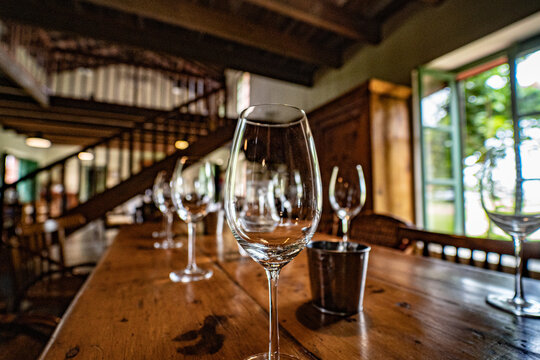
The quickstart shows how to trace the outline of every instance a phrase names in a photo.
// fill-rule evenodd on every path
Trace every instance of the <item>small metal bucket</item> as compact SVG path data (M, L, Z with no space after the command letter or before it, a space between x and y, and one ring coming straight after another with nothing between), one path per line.
M351 315L363 311L363 299L370 246L350 242L346 243L331 241L314 241L307 245L307 250L312 297L314 306L322 312L337 315Z

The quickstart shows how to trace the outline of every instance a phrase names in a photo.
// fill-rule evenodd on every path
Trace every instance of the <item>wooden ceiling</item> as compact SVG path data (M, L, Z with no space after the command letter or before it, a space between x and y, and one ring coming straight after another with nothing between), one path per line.
M304 85L312 85L315 73L322 68L339 68L343 63L344 52L353 45L376 44L382 40L381 27L387 19L413 1L436 3L441 0L100 0L0 0L1 17L53 30L75 34L94 39L160 52L220 68L236 69Z
M343 65L345 51L353 46L378 43L382 41L381 29L386 20L414 1L437 5L443 0L45 0L0 0L0 20L30 25L39 32L36 47L47 50L44 64L54 64L47 68L48 73L84 67L96 67L109 64L124 63L208 78L218 83L223 81L223 73L226 68L235 69L308 86L313 85L315 75L320 69L337 68ZM6 76L0 76L0 123L4 129L12 129L22 134L32 135L39 131L56 143L86 145L123 130L139 126L147 119L160 114L156 111L50 97L50 107L42 107ZM203 135L208 129L197 124L198 118L185 115L182 119L186 124L185 137Z

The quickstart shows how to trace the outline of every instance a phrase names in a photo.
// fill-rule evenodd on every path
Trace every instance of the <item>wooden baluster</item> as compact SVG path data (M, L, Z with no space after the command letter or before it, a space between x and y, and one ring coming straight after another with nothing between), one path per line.
M47 183L46 188L45 198L46 208L46 217L49 218L53 217L52 210L53 199L52 196L52 187L53 169L50 169Z
M113 140L109 140L106 142L105 155L105 185L104 189L108 189L108 185L109 173L110 165L108 164L112 161L111 156L111 141Z
M77 200L77 204L80 204L82 199L82 186L83 172L84 170L82 166L82 162L79 157L76 157L77 164L79 176L78 188L77 197L76 195Z
M422 255L428 257L430 256L429 251L429 243L425 241L423 241L424 246L422 251Z
M129 176L130 178L133 174L134 156L133 157L134 143L134 129L130 129L132 130L129 133Z
M91 177L89 178L91 189L91 194L89 194L89 198L97 194L97 188L98 190L97 181L98 180L97 173L97 165L96 167L97 159L97 149L95 148L90 151L90 148L89 151L90 152L94 155L91 161Z
M166 117L165 122L164 142L164 151L166 157L169 153L170 137L170 119Z
M6 155L5 153L0 155L0 177L1 175L0 184L0 241L3 237L4 227L4 206L5 190L3 186L5 185L5 171L6 171L5 167L7 154Z
M61 215L62 215L66 212L68 203L67 195L66 180L66 162L63 162L61 166L61 176L60 174L61 180L62 191L61 210Z
M122 180L123 169L124 163L123 159L124 155L123 152L124 147L124 143L123 139L125 135L121 134L118 137L118 152L119 156L118 175L118 180L117 184L121 182Z
M158 119L154 119L152 123L153 128L152 135L152 161L154 164L157 160L157 136L158 124L157 126Z
M139 124L139 156L140 172L145 166L144 160L145 140L144 123L140 123L142 124Z
M474 250L472 249L470 249L471 251L469 262L469 264L473 266L475 265L473 256L474 254Z

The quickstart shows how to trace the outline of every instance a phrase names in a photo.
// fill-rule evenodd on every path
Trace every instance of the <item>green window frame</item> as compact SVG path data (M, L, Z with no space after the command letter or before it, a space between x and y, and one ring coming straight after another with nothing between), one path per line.
M417 69L415 83L417 96L415 104L418 110L416 119L419 139L420 165L421 212L422 222L425 228L429 230L441 231L440 228L434 228L432 219L433 215L428 210L430 204L428 188L436 186L445 187L453 191L452 205L454 209L453 216L453 225L448 231L457 234L466 234L465 223L464 174L464 151L463 146L466 129L465 122L465 112L462 83L459 79L459 74L502 57L506 57L509 68L511 111L511 116L513 123L514 142L518 144L521 140L521 119L529 117L540 117L540 108L525 113L520 111L520 100L518 96L518 88L516 76L516 61L525 55L540 50L540 35L515 44L508 48L451 71L443 71L423 66ZM447 125L438 125L428 124L424 116L422 105L428 80L444 84L449 91L449 100L447 110L450 120ZM434 177L428 163L428 150L429 146L427 136L430 131L435 131L446 134L450 143L445 145L449 150L451 162L448 177Z

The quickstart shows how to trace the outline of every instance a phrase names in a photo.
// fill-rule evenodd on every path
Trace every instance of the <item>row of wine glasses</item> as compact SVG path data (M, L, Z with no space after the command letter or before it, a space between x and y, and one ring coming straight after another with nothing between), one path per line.
M206 216L213 209L215 196L215 185L211 167L208 162L201 162L189 163L188 158L183 156L177 163L171 178L166 171L160 171L154 181L153 190L153 200L166 219L166 235L163 241L154 243L154 247L158 249L166 249L181 248L182 242L174 242L172 228L175 211L188 226L188 263L185 269L171 272L169 276L173 282L188 282L211 278L213 272L210 270L199 267L196 262L195 251L195 245L196 223Z

